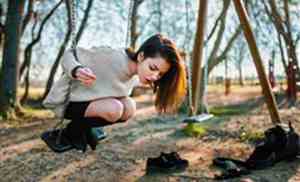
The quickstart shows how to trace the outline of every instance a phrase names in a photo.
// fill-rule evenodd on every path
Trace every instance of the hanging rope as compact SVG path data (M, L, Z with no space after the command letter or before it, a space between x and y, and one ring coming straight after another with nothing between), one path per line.
M208 61L210 61L206 58L208 58L208 52L205 44L203 49L204 67L203 65L204 69L204 76L203 83L204 81L203 90L203 96L202 100L203 104L202 111L203 113L203 108L205 113L208 113L208 110L206 104L207 104L206 101L208 100L206 100L208 84Z
M76 0L68 0L69 2L71 1L71 7L70 11L71 21L71 49L76 52L76 44L77 46L76 37L76 18L75 14Z
M76 21L75 10L76 4L75 0L66 0L66 3L69 3L70 7L70 17L71 19L69 21L71 20L71 28L70 26L71 32L71 50L74 56L75 60L79 62L76 49L77 45L76 38ZM70 99L71 89L72 80L70 78L70 80L68 83L68 87L67 92L64 103L66 107L64 107L63 112L64 113L65 113L65 111L69 102ZM60 119L60 120L54 127L54 129L60 128L62 128L65 119L63 114ZM64 130L60 129L58 137L56 139L56 143L59 145L62 133L62 131Z
M127 28L126 36L125 47L128 47L129 45L130 32L131 26L132 12L133 10L134 0L130 0L129 5L128 15Z
M191 66L192 68L190 56L189 57L187 53L186 59L188 79L188 101L189 111L189 115L191 115L193 110L192 103L192 78ZM186 29L185 42L184 46L185 52L188 52L188 39L187 37L189 29L189 11L188 0L185 1L186 19Z
M188 81L188 100L189 110L189 114L190 116L193 112L192 99L192 73L191 69L192 71L191 59L187 59L187 65Z

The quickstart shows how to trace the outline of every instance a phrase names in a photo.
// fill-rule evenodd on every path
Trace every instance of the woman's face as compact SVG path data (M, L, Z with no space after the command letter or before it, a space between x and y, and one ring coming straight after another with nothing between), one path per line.
M143 54L139 54L138 57L137 73L141 83L145 84L149 84L160 79L170 68L170 63L169 63L163 58L159 56L158 56L154 58L148 57L145 60Z

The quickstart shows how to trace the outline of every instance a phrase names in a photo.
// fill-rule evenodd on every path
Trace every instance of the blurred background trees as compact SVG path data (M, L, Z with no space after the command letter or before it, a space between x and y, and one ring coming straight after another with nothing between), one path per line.
M42 0L2 0L0 4L0 52L1 56L0 89L0 114L5 117L19 109L28 99L28 94L31 87L38 87L43 89L42 99L47 94L52 84L61 73L59 62L61 57L70 44L70 30L68 24L68 7L65 0L46 1ZM130 46L136 49L140 43L151 35L159 32L173 39L181 50L185 52L186 60L191 59L192 51L196 33L198 5L199 1L179 0L170 1L164 0L104 0L100 1L90 0L76 0L77 30L77 40L79 46L89 48L96 46L107 45L113 47L123 47ZM299 82L299 57L300 23L299 25L300 7L297 0L273 0L257 1L245 0L243 2L246 8L266 70L271 63L275 80L286 85L286 95L290 105L295 104L297 97L297 82ZM231 1L227 0L221 1L214 0L209 1L207 27L204 44L204 63L202 79L207 78L210 84L230 78L232 83L247 84L249 79L256 80L257 75L241 30L240 24ZM204 94L203 87L200 94ZM21 94L19 89L24 89ZM227 74L225 78L225 66Z

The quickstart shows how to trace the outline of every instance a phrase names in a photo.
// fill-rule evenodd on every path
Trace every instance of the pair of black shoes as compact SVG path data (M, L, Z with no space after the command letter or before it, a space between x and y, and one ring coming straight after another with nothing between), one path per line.
M216 174L214 178L217 180L223 180L231 178L239 177L243 175L247 175L251 173L250 172L247 168L246 162L242 161L228 158L218 157L214 159L213 160L213 165L222 169L223 169L222 173L218 175L217 176Z
M88 145L90 146L92 150L95 150L98 143L98 141L105 139L107 136L105 132L104 132L102 128L93 128L89 130L83 135L79 137L72 137L68 132L67 128L63 128L65 129L59 129L48 131L42 133L41 138L47 145L51 150L57 153L60 153L68 151L72 149L76 149L85 152L87 148L87 144Z
M164 153L162 152L159 157L153 158L148 158L146 164L146 172L147 174L154 173L162 173L179 172L185 170L188 166L189 162L185 159L181 158L177 152Z

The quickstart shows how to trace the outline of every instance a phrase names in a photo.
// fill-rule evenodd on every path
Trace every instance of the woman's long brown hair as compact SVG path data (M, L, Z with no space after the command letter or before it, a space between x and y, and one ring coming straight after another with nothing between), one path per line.
M136 53L131 49L126 49L127 54L131 60L137 61L137 57L139 53L143 52L145 58L150 57L154 58L159 56L165 59L171 66L167 73L164 74L161 79L157 80L153 85L153 89L156 94L155 103L156 109L161 113L171 112L175 112L182 102L186 94L186 83L187 85L186 76L186 71L185 66L177 48L175 44L170 40L164 37L160 34L155 34L157 35L152 36L143 43Z

